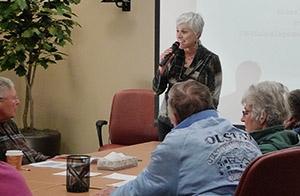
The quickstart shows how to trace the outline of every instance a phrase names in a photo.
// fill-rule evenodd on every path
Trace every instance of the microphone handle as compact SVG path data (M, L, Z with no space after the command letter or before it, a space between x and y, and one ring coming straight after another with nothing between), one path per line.
M177 50L178 50L180 44L177 40L175 43L173 43L172 47L171 45L172 52L166 55L159 64L160 67L164 67L165 66L167 62L175 52Z
M167 62L173 54L173 52L168 54L162 59L162 60L159 64L159 66L164 67L165 66Z

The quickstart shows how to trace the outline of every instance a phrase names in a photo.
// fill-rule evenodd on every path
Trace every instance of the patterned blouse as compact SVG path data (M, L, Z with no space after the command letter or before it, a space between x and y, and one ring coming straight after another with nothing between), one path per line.
M176 54L171 61L163 75L161 76L158 69L153 79L152 84L153 91L158 95L159 95L165 92L165 96L160 108L159 115L158 119L172 126L171 122L168 115L167 105L168 93L169 89L177 82L184 81L189 79L193 79L198 81L208 86L212 94L214 106L217 109L219 103L219 99L221 90L222 80L222 70L220 61L218 56L210 51L201 44L199 44L196 54L191 64L188 68L184 67L185 58L184 55Z

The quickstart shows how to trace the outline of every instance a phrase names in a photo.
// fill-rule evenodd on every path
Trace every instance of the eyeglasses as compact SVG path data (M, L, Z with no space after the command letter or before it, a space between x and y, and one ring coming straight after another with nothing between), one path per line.
M8 98L0 97L0 101L3 101L7 99Z
M9 97L0 97L0 101L3 101L8 99L12 99L14 101L19 100L18 96L16 95L17 96Z
M251 110L243 110L242 113L243 116L245 116L252 112Z

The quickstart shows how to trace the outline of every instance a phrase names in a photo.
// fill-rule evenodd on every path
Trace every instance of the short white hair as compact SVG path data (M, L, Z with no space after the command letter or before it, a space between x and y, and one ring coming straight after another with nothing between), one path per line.
M252 110L251 115L252 119L259 120L265 111L267 115L266 122L268 126L272 126L276 125L283 124L285 120L290 118L291 114L289 108L288 98L289 96L289 92L288 88L284 85L278 82L272 81L265 81L259 83L255 85L251 85L245 93L242 98L241 102L243 105L247 105L252 106Z
M14 84L10 79L3 77L0 76L0 95L2 98L6 98L8 89L10 89L14 88Z
M195 34L200 33L201 35L203 30L204 24L205 24L203 19L201 15L198 13L190 12L186 12L188 13L184 13L179 16L176 21L176 25L178 25L184 23L188 25L192 30Z

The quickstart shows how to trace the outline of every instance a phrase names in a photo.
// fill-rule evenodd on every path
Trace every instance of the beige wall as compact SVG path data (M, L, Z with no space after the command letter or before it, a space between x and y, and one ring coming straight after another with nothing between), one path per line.
M77 21L83 26L74 30L72 35L74 44L66 47L65 52L69 55L66 60L50 67L47 70L39 69L34 88L34 95L36 111L36 127L58 129L62 134L61 153L84 153L98 150L98 142L96 132L95 123L97 119L109 119L109 115L112 96L117 91L121 89L132 88L142 88L151 89L151 82L154 68L154 0L144 0L132 1L131 12L123 12L112 3L102 3L98 0L82 0L81 3L73 8L74 12L78 15ZM0 73L14 80L21 102L24 92L24 80L14 76L14 73ZM21 103L15 119L21 127L21 115L23 106ZM107 125L104 130L107 132Z

